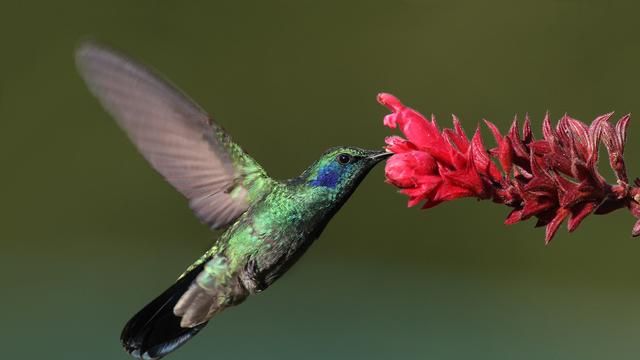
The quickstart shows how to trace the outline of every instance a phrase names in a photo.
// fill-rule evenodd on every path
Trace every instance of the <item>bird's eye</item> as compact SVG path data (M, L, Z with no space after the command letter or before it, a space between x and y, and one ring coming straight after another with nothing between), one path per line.
M340 164L344 164L343 165L348 163L352 160L352 156L348 154L344 153L337 155L337 160Z

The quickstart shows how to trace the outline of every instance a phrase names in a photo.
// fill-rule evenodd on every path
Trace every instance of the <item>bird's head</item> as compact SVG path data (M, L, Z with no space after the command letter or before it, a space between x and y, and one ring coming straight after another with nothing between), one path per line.
M313 164L303 173L301 177L307 186L313 187L331 194L349 196L355 189L368 173L376 164L393 154L384 151L376 150L367 150L354 147L335 147L328 150Z

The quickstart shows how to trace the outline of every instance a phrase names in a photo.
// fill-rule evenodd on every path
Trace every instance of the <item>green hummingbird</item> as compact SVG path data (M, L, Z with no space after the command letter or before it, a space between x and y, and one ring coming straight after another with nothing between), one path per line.
M146 160L177 190L185 196L196 216L212 229L227 228L215 243L180 276L176 282L131 318L122 330L121 341L126 351L138 359L159 359L179 347L199 332L212 317L226 308L241 303L249 296L267 288L290 268L319 236L329 221L347 200L367 174L377 163L391 155L385 151L367 150L354 147L336 147L328 150L299 176L283 181L273 179L199 106L181 91L150 69L114 50L94 42L86 42L76 50L76 65L91 91L124 130Z

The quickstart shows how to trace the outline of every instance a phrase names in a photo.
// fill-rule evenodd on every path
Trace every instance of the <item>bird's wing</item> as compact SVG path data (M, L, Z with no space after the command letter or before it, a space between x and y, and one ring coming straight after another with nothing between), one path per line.
M238 146L210 116L184 93L143 65L105 46L91 42L80 45L76 53L76 62L80 72L92 92L126 132L141 153L162 176L189 200L190 206L201 221L213 228L220 228L230 223L246 210L251 202L263 193L270 181L261 167Z

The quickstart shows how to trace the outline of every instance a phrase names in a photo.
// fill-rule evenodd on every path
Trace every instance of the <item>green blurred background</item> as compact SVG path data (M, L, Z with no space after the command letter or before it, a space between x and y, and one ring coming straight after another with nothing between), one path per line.
M0 5L0 271L1 289L0 359L128 359L117 341L122 325L133 313L172 282L217 237L196 221L181 197L155 174L88 92L74 70L72 52L81 39L91 37L108 42L160 70L210 111L275 178L296 176L327 147L342 144L378 147L389 132L381 123L386 110L375 102L375 93L387 90L426 114L434 112L446 125L454 111L470 131L483 116L506 128L514 114L530 111L538 131L544 111L549 109L556 119L566 111L585 121L607 111L640 112L639 3L606 1L254 1L161 2L160 1L3 1ZM590 218L573 235L561 230L550 247L543 246L543 231L529 222L507 227L501 225L508 209L486 202L461 200L427 211L406 208L406 199L385 183L381 166L374 171L303 259L270 290L223 314L170 359L636 359L640 351L639 241L629 238L633 219L625 212ZM640 123L631 124L627 159L630 175L640 175Z

